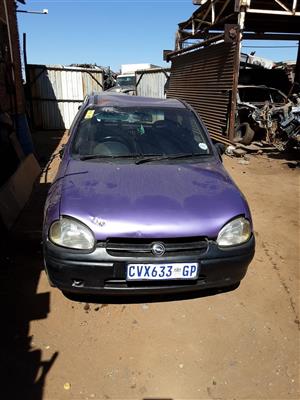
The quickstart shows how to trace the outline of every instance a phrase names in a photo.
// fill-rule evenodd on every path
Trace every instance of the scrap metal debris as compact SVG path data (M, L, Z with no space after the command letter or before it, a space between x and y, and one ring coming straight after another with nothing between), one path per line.
M249 145L245 145L240 143L236 143L235 145L231 145L226 148L225 153L227 155L232 157L233 156L243 158L247 161L249 162L249 158L247 158L247 154L260 155L266 153L272 153L277 152L277 154L280 150L278 147L265 141L261 141L263 142L253 142Z
M243 149L247 152L255 152L259 150L260 142L264 144L261 149L264 152L277 150L281 151L300 150L300 94L295 93L289 97L279 90L265 86L247 85L240 85L238 88L238 99L236 132L235 143L242 145L246 145L247 147L235 146L239 151L231 150L236 156L243 156ZM248 147L254 143L255 140L255 146Z

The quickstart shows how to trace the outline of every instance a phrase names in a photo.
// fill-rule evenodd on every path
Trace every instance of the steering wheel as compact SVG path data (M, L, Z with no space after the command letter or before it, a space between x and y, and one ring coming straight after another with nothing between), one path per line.
M129 149L131 147L127 139L124 138L120 136L116 136L110 135L112 136L106 136L102 138L101 139L100 143L109 142L118 142L124 145Z
M175 149L181 152L185 150L182 144L183 138L180 133L182 129L180 125L176 122L172 120L168 119L164 119L166 120L159 120L155 122L154 122L152 126L157 130L155 134L163 138L163 137L167 137L168 142L173 145ZM169 133L173 130L175 132Z
M166 128L164 129L173 129L178 128L181 126L176 122L175 121L168 119L164 119L166 120L159 120L153 123L153 125L151 125L155 128L160 129Z

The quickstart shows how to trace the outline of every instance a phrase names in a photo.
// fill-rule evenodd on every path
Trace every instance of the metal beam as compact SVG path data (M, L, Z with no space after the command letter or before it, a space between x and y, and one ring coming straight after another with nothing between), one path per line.
M235 0L234 10L235 12L239 12L240 10L240 0Z
M252 40L275 40L290 41L300 41L300 34L289 34L273 33L275 34L264 33L244 32L243 35L243 39ZM221 31L218 31L206 33L197 33L193 36L190 32L182 31L181 32L184 41L185 40L189 39L190 40L205 39L213 37L219 34L221 34Z
M194 45L169 53L166 56L168 61L173 57L183 53L190 52L188 51L194 50L199 48L204 47L210 44L224 39L224 33L217 35Z
M212 3L211 14L211 23L214 24L215 22L215 3Z
M218 22L220 18L227 6L231 0L227 0L223 5L222 9L220 10L219 14L216 19L215 22L216 23Z
M279 0L275 0L276 3L284 9L284 10L292 13L292 11L284 4Z
M295 13L297 5L297 0L294 0L293 3L292 9L293 13Z
M282 34L278 33L274 34L262 33L250 33L244 32L243 37L243 39L260 40L278 40L289 41L300 40L300 35L298 34Z
M181 42L183 42L188 39L197 39L202 38L207 39L207 36L209 36L208 30L214 29L213 28L214 25L209 24L211 23L205 22L206 26L202 28L202 30L195 33L186 31L182 30L176 31L179 32L180 32L181 38ZM224 23L234 15L235 14L231 14L217 21L215 22L219 24L220 24ZM217 32L220 33L222 32ZM212 34L211 37L213 36Z
M266 30L272 32L270 21L277 16L280 20L281 17L300 17L299 5L300 1L296 0L270 0L267 2L270 9L264 8L251 8L255 3L251 0L205 0L194 1L194 5L199 3L200 7L185 24L180 25L179 32L183 33L180 39L181 43L188 39L192 39L201 38L201 35L212 30L218 25L218 31L226 20L230 19L230 23L236 23L237 19L243 26L243 16L245 16L246 26L250 29L257 32L263 32L264 28L264 21L261 21L265 14L269 16ZM298 33L297 27L295 27L295 21L291 20L291 28L287 25L286 29L291 32ZM258 22L253 21L254 16L247 18L247 14L261 14ZM228 16L227 7L231 3L234 7L234 13ZM278 31L278 26L274 21L273 25L276 32ZM294 40L294 38L289 39L283 37L282 40ZM288 24L288 18L286 18L285 24ZM269 40L276 40L274 36ZM226 14L225 19L223 15L225 10ZM207 38L207 34L202 37ZM267 35L264 39L268 40ZM220 6L218 11L217 5ZM201 14L201 20L199 17Z
M292 16L300 16L300 12L284 11L271 10L261 9L254 9L248 8L246 13L250 13L274 15Z
M196 30L199 30L203 22L208 15L211 9L212 5L211 3L204 15L200 21L200 22L197 27ZM193 21L194 23L194 18ZM195 20L197 20L196 18Z

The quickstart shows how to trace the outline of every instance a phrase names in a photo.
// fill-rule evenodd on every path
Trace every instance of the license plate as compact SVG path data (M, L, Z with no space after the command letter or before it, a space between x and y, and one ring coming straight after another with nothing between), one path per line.
M171 264L127 264L127 281L150 280L190 280L197 279L199 266L198 263L175 263Z

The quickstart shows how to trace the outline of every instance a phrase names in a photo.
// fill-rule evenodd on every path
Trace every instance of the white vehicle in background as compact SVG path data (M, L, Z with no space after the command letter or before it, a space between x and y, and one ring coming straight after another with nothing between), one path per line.
M122 74L118 75L116 81L116 85L122 88L132 87L134 88L136 83L135 78L135 73L130 73L132 74Z
M135 75L136 71L145 70L154 68L158 68L158 66L148 63L142 63L138 64L125 64L121 65L121 74L117 75L116 86L107 91L121 93L126 93L130 95L136 95L136 80Z

